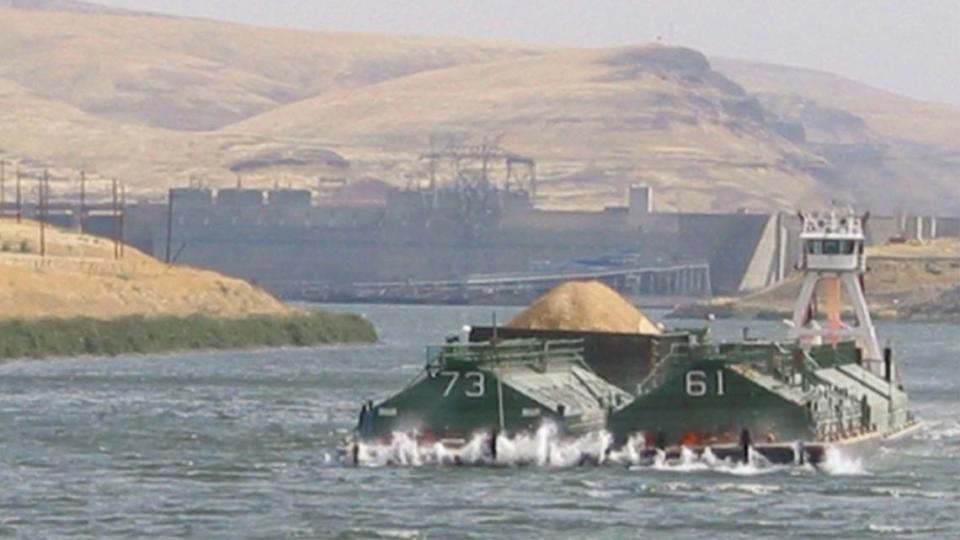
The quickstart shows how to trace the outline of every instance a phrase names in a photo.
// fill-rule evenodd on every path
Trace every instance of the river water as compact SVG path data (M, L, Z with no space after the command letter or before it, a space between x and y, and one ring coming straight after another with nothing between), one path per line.
M0 365L0 537L29 538L191 537L196 538L447 538L560 537L623 538L960 538L960 326L883 323L879 331L896 345L916 411L932 425L904 443L858 460L838 461L827 472L798 467L714 466L692 463L647 467L486 467L424 466L350 467L337 461L337 442L355 423L361 400L386 397L412 379L424 361L423 347L468 324L489 324L492 308L367 306L337 306L368 315L376 324L384 341L380 345L321 348L13 362ZM715 336L736 336L745 322L711 322ZM772 323L750 323L754 334L778 332ZM499 309L499 320L505 320L514 310Z

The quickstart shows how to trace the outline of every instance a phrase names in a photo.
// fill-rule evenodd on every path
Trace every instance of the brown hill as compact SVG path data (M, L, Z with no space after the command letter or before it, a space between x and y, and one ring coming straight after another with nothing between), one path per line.
M157 17L122 12L94 13L0 8L4 32L0 33L0 78L16 83L35 95L71 105L88 113L129 122L179 130L211 130L288 102L387 80L422 71L524 54L535 49L468 41L326 33L260 28L196 19Z
M955 135L960 129L960 106L912 100L829 73L793 67L720 59L713 62L718 70L735 79L756 95L771 117L804 127L808 147L826 158L832 166L822 180L833 188L850 195L862 206L889 212L905 209L955 215L960 212L956 178L960 171L960 142Z
M116 12L93 13L70 10L0 8L0 158L25 164L36 170L45 166L62 168L61 177L83 169L148 189L186 182L192 175L215 183L234 182L233 164L288 156L292 145L257 136L220 135L210 131L286 103L375 83L426 70L534 53L536 47L414 37L391 37L255 28L234 24ZM306 160L305 177L328 171L328 138L297 141L294 156Z
M47 257L41 258L38 252L39 239L37 223L27 222L20 224L6 218L0 222L0 319L52 317L56 318L85 317L109 319L130 315L169 315L184 316L197 314L231 318L259 315L291 315L297 312L248 283L212 272L183 267L170 267L129 247L125 248L124 258L115 261L112 242L51 227L46 228Z
M356 153L355 165L374 175L412 175L417 172L401 164L418 165L414 158L432 132L504 133L504 146L538 158L544 193L554 206L600 205L620 202L626 186L640 180L657 187L663 205L693 209L788 206L792 203L815 200L822 195L811 173L822 166L821 159L782 137L765 122L759 104L734 83L713 71L704 56L692 50L652 46L632 48L560 52L426 72L331 96L321 96L282 107L232 126L227 131L239 134L254 133L308 140L325 137L374 152Z
M131 14L134 12L110 8L108 7L75 0L0 0L0 8L12 8L36 10L51 11L70 11L86 13L120 13Z
M568 282L553 289L537 300L507 324L509 328L553 330L588 331L623 333L660 334L660 329L636 308L616 292L600 282Z
M696 51L656 46L588 50L463 40L296 31L121 12L85 12L82 3L53 0L30 0L35 9L0 8L0 157L35 170L51 166L58 177L73 176L80 169L119 179L142 191L156 191L197 178L216 186L235 182L239 172L248 184L272 185L278 179L311 184L319 177L376 178L399 186L426 175L419 159L433 133L503 136L504 147L537 158L546 203L560 207L593 207L622 202L625 186L640 181L656 187L658 207L709 210L807 206L830 199L852 198L879 211L913 208L957 212L960 189L954 181L960 161L948 143L956 124L947 109L884 94L848 81L840 93L827 75L721 62L723 76Z
M895 139L903 139L959 151L960 141L956 136L960 128L960 106L914 100L875 88L853 80L827 72L795 67L728 59L713 59L712 63L717 70L737 81L751 92L770 95L794 95L803 97L825 106L844 111L861 118L866 126L878 134Z

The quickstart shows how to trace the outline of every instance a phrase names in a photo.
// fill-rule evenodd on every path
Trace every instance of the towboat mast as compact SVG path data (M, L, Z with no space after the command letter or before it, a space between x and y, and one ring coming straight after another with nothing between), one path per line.
M845 339L854 339L862 352L865 367L879 376L885 376L884 360L864 294L863 279L866 270L865 241L864 230L869 214L859 216L850 208L836 208L823 212L799 213L803 228L800 236L802 252L798 268L804 273L803 283L794 309L789 337L805 348L824 343L836 343ZM823 326L813 320L814 304L819 287L825 319ZM851 305L857 320L854 326L842 321L844 296Z

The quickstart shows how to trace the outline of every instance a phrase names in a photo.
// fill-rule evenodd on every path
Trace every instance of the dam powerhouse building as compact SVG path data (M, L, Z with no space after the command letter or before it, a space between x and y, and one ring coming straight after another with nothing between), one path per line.
M427 190L397 189L388 191L382 204L323 204L311 190L178 188L170 191L170 204L138 204L126 208L126 237L134 245L162 259L214 269L252 281L284 297L335 300L371 300L476 301L485 296L491 301L508 301L511 294L525 297L570 278L598 278L631 295L700 296L758 289L782 279L791 265L795 238L781 214L734 213L724 214L654 212L652 188L632 186L626 205L592 212L551 211L534 208L530 190L484 186Z
M496 155L506 166L506 178L491 182L489 153L457 154L457 159L482 157L482 166L472 171L458 164L452 181L440 188L431 157L430 187L382 188L376 197L346 197L349 186L342 182L331 190L230 188L216 190L198 186L171 189L166 201L136 203L117 209L115 187L113 209L66 200L38 212L36 205L17 208L16 212L108 237L117 237L163 260L207 268L249 280L284 298L329 301L499 302L523 302L568 279L600 279L625 294L649 299L738 294L761 289L782 280L796 265L799 230L797 217L786 213L693 213L656 211L652 187L641 185L630 186L624 205L607 207L601 211L559 211L536 208L536 180L533 160L510 154ZM871 241L884 242L891 238L928 238L960 235L960 219L912 216L884 217L870 217ZM526 170L526 177L516 174L517 168Z
M656 212L652 188L639 185L629 188L626 204L597 211L557 211L537 209L532 202L534 189L501 187L486 184L427 189L389 189L380 203L349 204L318 199L313 191L294 189L231 189L183 188L170 190L170 204L136 205L127 208L127 236L133 244L159 258L212 269L249 280L281 296L314 300L464 302L522 302L566 279L599 279L632 296L681 297L737 294L761 289L781 280L795 267L798 249L799 222L794 215L782 213L706 213ZM928 217L876 217L870 218L874 242L896 237L960 236L960 220Z

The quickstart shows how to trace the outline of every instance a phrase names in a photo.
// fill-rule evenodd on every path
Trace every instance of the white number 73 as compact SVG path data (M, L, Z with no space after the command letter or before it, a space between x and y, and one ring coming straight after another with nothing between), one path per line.
M445 389L443 393L443 397L449 396L456 384L460 376L460 372L454 371L444 371L439 374L442 376L451 378Z
M485 390L485 375L481 372L476 371L465 373L465 377L471 383L469 387L464 390L464 395L467 397L476 398L483 397ZM460 372L454 371L444 371L439 374L445 377L449 377L450 381L446 386L443 393L443 397L448 397L453 390L460 376Z

